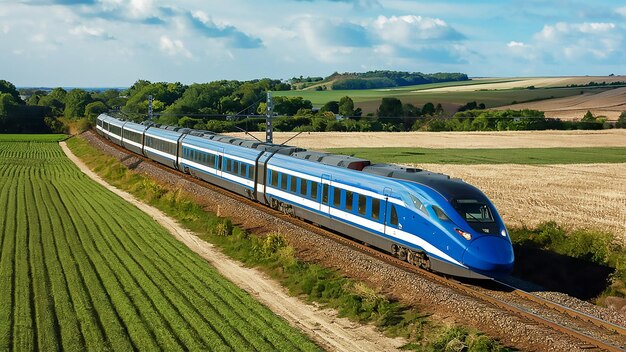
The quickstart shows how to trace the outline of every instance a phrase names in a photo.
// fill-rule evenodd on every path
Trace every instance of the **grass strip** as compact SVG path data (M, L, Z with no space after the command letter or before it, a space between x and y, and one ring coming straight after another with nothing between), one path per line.
M597 163L626 163L626 147L596 147L574 148L518 148L496 149L453 149L407 148L385 147L383 148L332 148L325 151L337 154L349 155L370 160L374 163L421 164L464 164L468 165L477 164L527 164L531 165L546 164L574 164ZM461 136L458 138L471 138Z

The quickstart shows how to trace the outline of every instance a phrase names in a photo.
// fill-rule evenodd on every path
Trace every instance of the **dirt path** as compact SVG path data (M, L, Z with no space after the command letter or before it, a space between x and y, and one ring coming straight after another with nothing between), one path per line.
M337 351L398 351L401 346L408 342L403 339L393 339L386 337L376 330L374 326L356 324L347 319L338 317L336 311L328 309L321 309L303 302L297 298L289 296L281 285L270 279L263 273L255 269L242 267L239 263L227 257L212 245L199 239L191 232L183 228L174 220L157 209L138 200L130 194L110 185L91 170L67 148L65 142L60 142L61 146L66 155L89 177L120 197L139 208L150 216L179 240L210 263L226 278L245 290L270 309L276 314L284 318L288 323L304 332L319 345L328 350Z

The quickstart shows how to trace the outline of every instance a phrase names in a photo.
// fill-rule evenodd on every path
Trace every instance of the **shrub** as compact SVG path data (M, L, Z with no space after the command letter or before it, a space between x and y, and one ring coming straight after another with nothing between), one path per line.
M616 128L626 128L626 111L623 111L620 115L615 125Z
M218 222L216 226L215 227L214 234L218 236L231 236L233 232L233 225L230 219L223 219L222 221Z

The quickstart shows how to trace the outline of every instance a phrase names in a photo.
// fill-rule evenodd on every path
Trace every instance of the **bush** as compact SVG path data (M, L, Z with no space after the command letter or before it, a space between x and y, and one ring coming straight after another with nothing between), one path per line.
M233 231L233 225L230 219L225 219L223 220L218 222L214 230L214 234L218 236L231 236Z
M626 111L623 111L620 115L615 125L616 128L626 128Z

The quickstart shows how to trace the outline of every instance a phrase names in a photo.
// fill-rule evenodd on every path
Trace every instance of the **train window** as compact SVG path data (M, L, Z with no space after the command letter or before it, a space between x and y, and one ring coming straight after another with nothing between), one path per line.
M318 198L318 183L316 182L310 181L311 183L311 197L313 200L317 200Z
M333 204L336 208L340 208L341 204L341 189L334 187L333 194Z
M232 160L228 159L226 161L226 169L225 171L229 173L233 172L232 171Z
M290 177L290 188L289 188L291 193L296 193L297 187L297 177L291 176Z
M450 221L449 217L448 217L442 209L436 206L433 206L433 209L438 218L443 221Z
M372 198L372 204L371 202L372 212L372 217L374 220L378 220L380 217L380 199Z
M275 171L271 171L270 169L270 176L271 184L272 186L277 188L279 185L279 177L277 172Z
M366 215L366 207L367 199L365 196L361 195L357 195L357 209L358 213L362 215Z
M391 207L390 220L390 224L393 225L397 226L399 224L399 220L397 210L395 204L392 204Z
M133 131L128 130L124 129L126 130L123 130L124 138L135 142L140 143L141 141L141 134L137 133Z
M327 184L323 184L322 187L322 203L328 205L329 199L328 201L329 195L329 185Z
M239 169L240 163L237 161L233 161L233 174L238 175L239 173Z
M300 179L300 189L299 191L300 195L306 196L307 194L307 180L303 179Z
M489 208L485 203L475 199L457 199L452 202L453 206L461 216L463 216L466 221L471 222L493 222L495 221Z
M224 156L220 155L218 157L218 170L222 170L223 164L223 157Z
M287 174L283 173L281 173L281 181L280 188L284 190L287 190Z
M354 194L352 191L346 191L346 201L345 206L346 210L351 212L353 208L353 204Z

